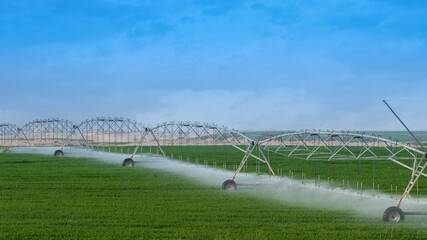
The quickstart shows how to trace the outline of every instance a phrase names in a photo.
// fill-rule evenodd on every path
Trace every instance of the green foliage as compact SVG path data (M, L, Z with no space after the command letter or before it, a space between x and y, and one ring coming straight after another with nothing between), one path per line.
M381 217L372 219L354 216L354 213L299 208L249 197L243 193L222 191L217 187L207 187L187 180L179 176L142 168L128 168L81 158L56 158L48 156L21 154L0 154L0 239L141 239L164 238L187 239L366 239L402 238L416 239L426 235L425 227L421 225L405 224L394 225L382 223Z

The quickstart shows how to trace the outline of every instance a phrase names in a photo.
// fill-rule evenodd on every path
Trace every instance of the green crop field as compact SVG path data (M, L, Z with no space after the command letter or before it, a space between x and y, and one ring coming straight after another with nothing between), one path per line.
M377 158L353 160L352 159L327 161L327 157L313 158L309 160L305 160L294 156L289 157L283 154L278 154L273 151L264 151L267 156L276 175L289 177L299 181L313 181L317 184L327 185L331 187L346 189L352 189L362 192L369 192L375 194L379 192L389 194L397 198L401 196L407 185L411 176L411 171L402 167L397 164L383 158ZM240 163L245 154L232 146L201 145L197 146L161 146L168 157L182 161L235 171ZM270 174L266 164L262 163L251 157L240 172L257 172L261 174ZM414 187L411 193L412 197L427 195L427 178L421 177L418 184ZM96 150L124 153L131 155L135 147L95 147ZM158 148L153 146L144 146L138 149L138 153L144 153L161 154ZM387 156L385 150L381 148L371 149L380 156ZM412 166L414 160L401 160L407 165ZM350 147L352 151L357 152L361 150L361 147ZM254 151L253 154L260 157L260 151ZM401 153L402 157L409 156L409 154ZM245 145L240 147L246 149ZM345 158L349 156L340 156Z
M58 158L47 156L24 154L0 154L0 239L141 239L164 238L195 239L387 239L421 239L427 236L427 231L424 225L417 223L415 217L402 224L383 224L381 217L371 218L360 217L348 212L307 209L252 197L244 193L223 191L216 187L209 187L191 182L180 176L142 168L124 168L119 165L104 163L89 159L64 157Z

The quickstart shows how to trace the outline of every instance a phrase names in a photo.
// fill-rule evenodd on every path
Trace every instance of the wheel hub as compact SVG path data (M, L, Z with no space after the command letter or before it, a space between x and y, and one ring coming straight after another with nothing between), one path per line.
M400 215L397 211L394 211L390 212L390 213L388 218L389 222L399 222L400 220Z
M225 180L222 186L223 191L224 190L231 191L235 191L237 188L237 186L235 182L233 181L235 180Z
M234 190L234 185L230 183L226 185L226 190Z

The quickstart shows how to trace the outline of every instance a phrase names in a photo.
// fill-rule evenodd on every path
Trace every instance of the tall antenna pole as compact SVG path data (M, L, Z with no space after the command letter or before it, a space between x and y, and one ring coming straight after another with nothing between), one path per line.
M403 122L399 117L389 105L384 99L383 101L385 104L391 111L400 122L410 134L418 144L425 153L426 151L426 150L422 144L421 143L409 129Z

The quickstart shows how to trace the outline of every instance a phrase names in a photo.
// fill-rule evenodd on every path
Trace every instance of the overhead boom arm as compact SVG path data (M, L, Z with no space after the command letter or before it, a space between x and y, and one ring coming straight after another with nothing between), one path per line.
M424 152L427 152L423 145L415 136L403 122L399 117L389 105L384 99L383 101L385 104L395 116L405 128L410 134L413 138L418 144Z

